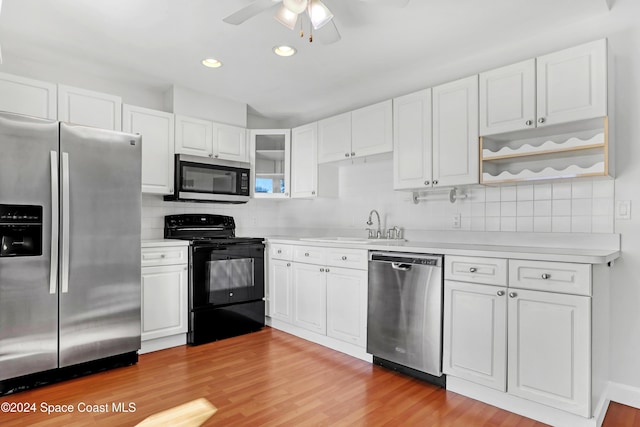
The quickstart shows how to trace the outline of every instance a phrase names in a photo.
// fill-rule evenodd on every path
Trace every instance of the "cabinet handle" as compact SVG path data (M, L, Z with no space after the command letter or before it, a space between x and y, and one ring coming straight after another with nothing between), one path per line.
M470 273L474 273L477 272L477 268L475 267L470 267L469 270Z
M543 117L542 117L538 119L538 123L545 123L546 119Z
M497 294L497 296L504 296L505 294L505 292L501 290L502 291L498 291Z
M348 260L347 259L347 257L346 256L342 256L341 260L342 259L344 261Z
M433 184L436 185L438 184L438 180L433 180Z
M547 280L551 278L551 275L547 273L543 273L541 277L543 278L541 279Z
M509 297L512 298L513 298L517 297L517 293L513 292L511 292L510 294L509 292Z
M345 153L345 157L349 157L349 153Z
M320 268L320 272L324 272L326 270L324 268Z
M430 181L426 180L428 181L425 181L424 184L428 186L429 184L430 186Z
M530 126L534 123L533 122L532 120L528 120L524 123L528 126Z

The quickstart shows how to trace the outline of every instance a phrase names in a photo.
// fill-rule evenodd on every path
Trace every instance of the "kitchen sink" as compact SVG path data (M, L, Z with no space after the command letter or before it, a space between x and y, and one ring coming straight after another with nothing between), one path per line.
M323 242L334 243L353 243L357 244L380 243L401 242L405 240L401 239L392 239L380 238L380 239L352 237L310 237L308 238L300 238L301 241Z

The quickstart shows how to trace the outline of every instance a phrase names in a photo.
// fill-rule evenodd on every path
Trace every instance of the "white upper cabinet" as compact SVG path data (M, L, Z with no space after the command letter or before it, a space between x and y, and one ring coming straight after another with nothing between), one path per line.
M528 127L535 127L536 120L535 113L535 58L480 74L479 88L480 108L479 112L480 120L480 135L486 135L524 129Z
M179 115L175 115L175 153L209 157L213 157L213 123L209 121Z
M325 163L352 158L361 157L393 151L393 125L392 100L382 102L318 121L318 163Z
M235 161L248 162L249 158L247 148L246 130L243 128L180 115L175 115L175 153Z
M309 124L292 129L291 170L291 198L315 198L318 194L318 176L317 141L318 129L317 122Z
M393 99L393 136L394 190L411 189L427 187L431 187L432 169L432 134L431 89L427 89Z
M351 116L351 112L342 114L318 121L317 127L318 129L318 162L323 163L330 162L351 157L351 135L352 129Z
M251 171L255 188L253 198L288 198L290 194L291 146L290 129L255 129L250 131L250 151Z
M352 112L351 119L351 128L352 132L351 147L351 157L358 157L389 152L393 151L393 124L392 101L388 100L382 102L361 108Z
M432 182L434 187L474 184L479 183L479 145L478 122L478 76L474 75L463 79L433 87L433 177Z
M55 84L22 77L4 73L0 73L0 111L5 111L53 120L57 119L56 88Z
M537 59L537 117L538 125L549 125L584 119L607 116L607 50L606 39L600 40L539 57Z
M123 131L131 133L138 133L142 135L142 193L173 194L174 135L174 114L124 104L123 109Z
M214 158L218 158L226 160L245 162L249 161L247 150L246 130L240 127L222 124L213 123L213 154Z
M488 135L600 117L607 116L607 52L606 39L603 39L486 72L480 74L480 135Z
M63 85L58 85L58 120L70 123L106 129L120 131L122 130L122 102L121 97Z

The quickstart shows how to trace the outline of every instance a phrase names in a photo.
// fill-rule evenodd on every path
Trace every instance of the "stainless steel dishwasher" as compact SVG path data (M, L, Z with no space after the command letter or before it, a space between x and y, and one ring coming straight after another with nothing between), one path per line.
M442 374L442 320L443 292L442 255L373 251L369 256L367 352L374 356L374 363L418 377L443 386L445 378Z

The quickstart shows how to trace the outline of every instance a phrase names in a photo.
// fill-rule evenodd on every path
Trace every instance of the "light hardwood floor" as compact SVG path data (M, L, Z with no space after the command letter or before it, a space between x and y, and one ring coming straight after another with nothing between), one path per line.
M359 360L270 328L258 332L196 347L180 347L143 355L137 365L88 376L0 398L0 402L36 403L37 413L14 414L0 413L0 426L132 426L154 413L203 397L219 409L204 425L243 426L329 426L486 426L542 426L536 422ZM640 426L640 411L612 403L604 427ZM45 414L39 411L43 402L50 405L73 405L75 412L71 414ZM108 405L110 413L78 413L80 403L90 405ZM119 413L113 411L112 404L122 403L127 407L130 402L135 404L135 412Z

